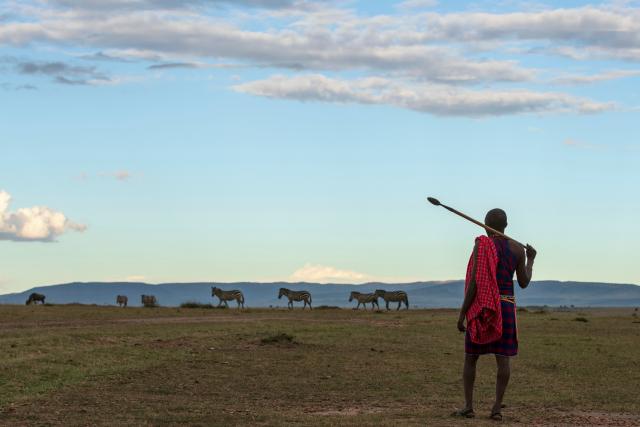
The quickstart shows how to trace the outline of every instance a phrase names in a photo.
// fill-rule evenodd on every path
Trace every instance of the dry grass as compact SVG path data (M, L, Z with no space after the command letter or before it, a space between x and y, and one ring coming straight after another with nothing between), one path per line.
M455 331L456 313L451 310L417 310L377 313L348 310L229 310L157 308L150 309L71 306L0 306L0 425L10 425L493 425L484 418L490 409L495 370L490 356L480 360L477 384L477 418L471 421L450 419L448 414L461 403L460 371L462 358L462 336ZM519 312L521 354L513 363L512 383L508 391L505 424L552 425L639 425L640 409L637 386L640 382L640 324L635 323L630 310L577 310L566 312ZM590 321L574 321L577 315Z

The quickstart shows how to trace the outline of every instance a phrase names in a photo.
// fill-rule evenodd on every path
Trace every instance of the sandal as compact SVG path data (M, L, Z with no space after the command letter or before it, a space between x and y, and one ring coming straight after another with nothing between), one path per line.
M455 417L470 418L474 418L475 416L473 409L462 409L454 411L451 415L451 416Z

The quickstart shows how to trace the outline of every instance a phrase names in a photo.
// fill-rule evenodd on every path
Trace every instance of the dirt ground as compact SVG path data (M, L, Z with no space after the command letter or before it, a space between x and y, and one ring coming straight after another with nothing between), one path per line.
M90 307L91 306L0 306L0 425L9 425L355 425L496 425L488 417L494 391L495 363L488 355L479 362L476 392L476 418L468 421L451 418L449 414L462 404L461 366L463 337L455 330L455 310L415 310L396 312L368 312L348 310L237 310ZM518 313L520 355L513 360L511 383L507 394L503 425L570 426L640 426L640 324L632 309L588 310L530 311Z

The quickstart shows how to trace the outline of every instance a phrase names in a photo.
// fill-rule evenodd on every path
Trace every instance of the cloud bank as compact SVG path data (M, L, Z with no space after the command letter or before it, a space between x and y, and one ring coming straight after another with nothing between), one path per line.
M272 98L390 105L430 114L453 116L494 116L525 113L596 112L612 109L612 102L580 98L541 87L547 85L584 85L638 76L637 69L625 68L640 62L640 8L626 2L567 8L548 7L505 13L470 10L439 12L435 0L401 0L387 13L373 15L361 14L351 2L288 0L47 0L20 7L14 2L5 7L10 18L0 23L0 46L23 48L42 45L79 51L75 58L100 62L100 68L58 61L22 61L14 71L23 75L47 75L56 83L70 85L94 85L127 81L98 71L111 61L138 67L143 73L164 70L170 74L185 68L204 73L206 69L234 67L252 70L255 81L233 88L237 91ZM577 63L620 62L608 70L596 67L591 75L582 75L560 65L566 58ZM543 69L529 65L532 54L552 58ZM363 88L376 78L385 80L385 88ZM321 83L320 90L304 90L304 84ZM273 68L290 76L274 75Z
M640 70L610 70L602 73L587 75L568 75L555 78L552 83L560 85L584 85L599 82L631 77L640 76Z
M341 80L328 78L322 75L312 75L289 77L279 75L263 80L255 81L233 86L236 91L264 97L290 99L301 101L322 101L327 102L389 105L421 112L444 116L459 116L480 117L527 113L564 112L595 113L614 108L612 103L600 103L560 93L537 92L526 90L472 90L431 85L403 85L384 78L372 78L352 80Z
M0 240L53 242L61 235L69 231L83 232L87 229L86 225L81 224L70 221L63 213L56 211L44 206L38 206L27 208L21 208L14 212L8 211L11 200L11 195L4 190L0 190Z
M328 266L309 264L305 264L303 267L297 270L290 276L290 280L294 282L332 283L363 283L371 280L370 276L363 273L355 272L356 271L343 270Z
M272 9L286 9L304 6L307 2L305 1L297 0L49 0L48 3L65 7L74 10L104 11L123 10L129 11L134 10L152 10L157 9L172 10L203 7L210 6L237 6Z
M30 62L19 62L15 65L19 73L25 75L42 75L52 77L55 83L71 85L86 85L99 84L102 82L108 82L109 78L105 75L97 71L96 67L92 66L74 66L61 61L49 62Z

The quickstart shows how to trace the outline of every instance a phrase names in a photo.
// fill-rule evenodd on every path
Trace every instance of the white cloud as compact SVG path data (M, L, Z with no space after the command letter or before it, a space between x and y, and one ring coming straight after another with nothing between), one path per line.
M73 177L74 180L84 182L96 177L114 179L120 181L127 181L134 178L134 176L142 174L137 174L124 169L111 172L103 172L95 174L90 174L82 171L79 175Z
M601 103L560 93L531 91L527 90L471 90L438 85L407 85L383 78L369 78L350 80L331 79L322 75L307 75L290 77L277 75L264 80L254 81L233 86L236 91L266 97L310 101L389 105L421 112L445 116L467 116L472 117L495 116L510 114L562 112L594 113L614 108L611 103Z
M555 55L571 59L577 61L600 61L615 60L631 62L636 62L640 61L640 47L636 48L620 48L616 47L586 46L556 45L537 48L523 49L511 49L515 53L543 54L550 55Z
M569 138L568 138L563 141L563 145L573 148L578 149L592 149L605 148L604 146L597 144L587 142L580 140Z
M73 85L92 85L108 83L111 79L100 72L93 66L81 66L69 64L61 61L46 62L36 61L19 61L14 64L16 70L19 74L31 76L39 75L51 77L53 82L60 84ZM12 62L12 59L5 59L6 62Z
M101 177L113 178L119 181L127 181L133 178L134 174L131 172L127 170L117 170L119 171L111 172L105 172L98 174Z
M496 13L486 13L468 12L444 14L429 13L425 16L431 37L442 39L457 40L500 39L563 41L577 41L587 45L617 47L640 47L640 12L632 7L617 10L588 6L579 8L555 9L534 12Z
M103 281L108 282L144 282L148 283L151 280L149 276L144 275L140 274L131 274L133 275L121 276L112 276L104 278Z
M528 81L534 78L535 70L525 69L508 60L482 60L463 57L450 47L424 45L424 33L402 29L402 23L394 18L387 23L359 18L343 22L319 23L302 21L302 26L293 25L289 28L265 31L244 30L228 22L182 12L177 14L138 12L123 14L102 14L94 18L79 14L62 15L32 23L12 23L0 28L0 43L20 45L36 41L55 43L73 43L136 55L142 52L146 57L165 58L225 58L240 61L248 61L257 66L313 70L375 70L398 73L432 81L467 84L488 81Z
M133 175L129 172L125 170L121 170L114 173L113 176L114 176L116 180L123 181L125 181L131 178L132 176Z
M196 7L233 5L240 6L263 8L283 9L300 7L307 3L305 0L44 0L50 3L66 7L75 10L99 11L101 12L113 10L172 10L187 9Z
M54 241L59 236L70 230L81 232L86 230L86 225L72 222L62 213L43 206L38 206L27 208L21 208L14 212L7 212L11 201L11 195L4 190L0 190L0 240L25 241L36 241L49 242Z
M328 266L309 264L305 264L303 267L297 270L290 276L290 280L294 282L334 283L347 283L351 284L356 283L364 283L372 280L371 276L366 274L353 271L338 269L334 267Z
M350 56L355 61L351 66L359 67L364 58L373 66L385 47L394 52L404 47L419 48L430 42L452 42L475 43L483 41L533 41L550 42L557 47L610 50L613 57L635 58L640 48L640 11L634 7L585 7L504 13L458 12L454 13L418 13L410 16L402 15L358 16L354 10L337 8L329 4L287 0L260 1L254 0L217 2L237 5L250 4L276 9L296 10L284 16L280 29L276 26L263 30L243 30L232 24L232 20L190 6L212 4L216 1L192 0L113 0L101 1L59 0L48 4L64 4L69 8L43 7L17 8L16 16L25 15L22 19L11 20L0 25L0 43L22 45L35 41L98 47L160 56L164 54L238 58L254 61L311 68L319 64L346 67ZM434 5L434 0L409 0L400 4L406 7ZM245 12L244 16L258 20L264 16L259 12Z
M640 70L611 70L600 73L588 75L567 75L555 78L550 82L559 85L577 85L588 84L630 77L640 76Z
M85 172L82 172L76 176L73 177L74 180L84 182L88 180L89 179L89 175Z
M87 60L102 61L99 67L71 65L58 61L32 64L19 70L32 75L53 75L56 83L96 85L117 84L127 80L101 73L106 60L122 60L130 66L142 66L147 73L157 69L191 68L195 70L218 67L277 68L300 72L348 74L364 77L382 76L403 92L394 97L388 89L385 100L359 90L348 102L382 103L444 115L486 116L527 112L570 111L601 111L612 106L561 94L536 91L530 85L548 83L538 79L541 72L554 74L554 62L547 71L536 69L515 60L524 54L535 53L566 56L578 61L601 59L640 61L640 10L634 2L570 8L528 8L521 2L508 2L510 8L519 7L521 11L507 13L422 11L417 9L435 5L435 0L409 0L399 3L400 13L360 15L350 2L313 2L301 0L86 0L47 0L23 6L13 2L8 8L10 18L0 24L0 44L20 48L34 44L64 48ZM580 84L624 77L620 73L602 75L557 77L554 84ZM331 89L308 96L311 100L337 96ZM504 87L514 83L528 83L529 90L509 90ZM475 91L459 90L452 86L483 87ZM483 114L480 110L484 104L488 109ZM140 65L140 60L153 63Z
M438 0L405 0L398 4L397 8L406 9L432 8L438 5Z

